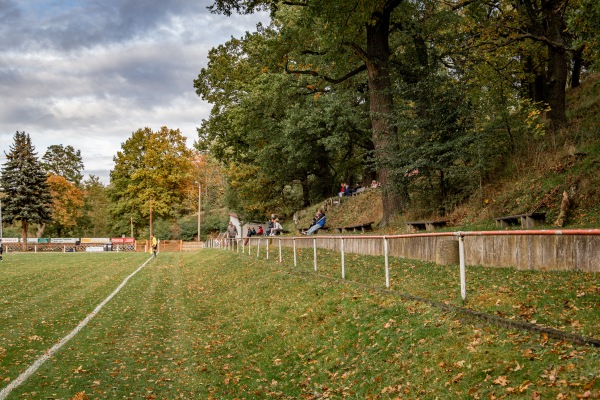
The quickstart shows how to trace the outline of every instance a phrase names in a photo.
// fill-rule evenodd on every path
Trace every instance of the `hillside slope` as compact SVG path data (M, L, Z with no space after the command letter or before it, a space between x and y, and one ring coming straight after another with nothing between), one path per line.
M543 228L556 227L555 222L559 214L564 191L569 196L570 208L564 227L576 228L598 227L600 223L600 76L591 76L578 88L568 92L568 112L570 124L567 129L555 134L548 133L543 137L531 138L529 148L509 158L503 170L490 182L485 185L467 201L457 207L445 217L450 220L450 228L454 230L495 229L494 217L534 212L546 212L546 223ZM297 213L299 220L298 226L308 226L312 217L318 208L326 208L329 227L347 226L373 221L377 224L382 220L381 190L368 190L358 196L342 199L340 206L330 206L331 199ZM400 216L391 225L380 232L385 233L405 232L406 216ZM411 209L406 213L411 216ZM425 218L438 218L429 216Z

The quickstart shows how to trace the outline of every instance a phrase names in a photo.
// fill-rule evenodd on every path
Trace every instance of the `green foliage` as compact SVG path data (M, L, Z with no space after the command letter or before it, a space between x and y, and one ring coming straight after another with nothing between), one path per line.
M334 193L341 180L362 178L368 166L368 153L373 147L370 137L365 99L356 90L357 81L337 86L335 91L306 76L284 73L272 55L273 48L280 52L280 40L275 31L265 29L262 34L247 35L243 40L234 39L210 52L208 68L203 69L195 83L198 94L214 104L210 120L204 121L199 131L198 149L209 149L218 159L227 164L234 162L236 168L229 168L229 181L236 193L231 193L229 203L236 212L263 215L273 213L284 214ZM240 192L240 184L246 186L248 190ZM242 171L243 180L238 175Z
M197 236L197 217L191 216L187 216L178 220L179 235L178 239L185 241L190 241L194 240ZM201 231L202 229L205 227L201 227Z
M111 201L109 211L113 219L113 230L119 232L129 232L131 217L136 228L147 226L150 212L150 202L152 198L152 211L155 218L161 217L166 219L175 218L182 212L188 210L181 210L177 205L184 204L189 192L192 168L192 155L190 150L186 148L185 138L179 130L171 130L163 126L158 132L152 132L150 128L138 129L126 142L122 144L121 149L114 158L115 168L111 172L111 183L108 190Z
M567 14L566 21L569 27L569 31L578 33L574 38L573 46L577 49L582 49L582 57L589 62L585 63L597 72L600 64L600 3L594 0L582 0L577 2L578 6L574 8L572 13Z
M153 235L160 239L166 240L170 239L174 239L176 235L173 235L171 222L164 219L160 218L153 221Z
M110 224L109 206L110 202L107 189L97 176L91 175L83 182L84 192L84 214L78 222L82 237L107 237L112 236L109 228ZM122 232L115 232L115 234L125 234L130 237L130 230Z
M44 224L51 221L51 212L50 205L52 201L46 182L46 175L41 164L36 156L35 148L32 144L29 134L16 131L14 141L8 154L5 153L7 161L3 165L0 180L5 195L2 205L2 218L5 223L21 222L22 238L27 239L29 225L33 223Z
M215 210L207 210L202 214L201 225L201 237L203 241L212 233L225 231L229 220L227 214L224 209L222 210L217 209ZM192 241L197 239L197 224L198 222L197 215L182 217L178 222L179 236L176 238L185 241Z
M79 187L83 176L81 172L84 168L80 150L76 150L70 145L66 146L60 145L50 145L42 158L43 166L46 172L61 176L68 180L70 182Z
M566 125L564 102L567 77L596 68L598 34L598 3L590 0L531 2L513 1L447 3L435 0L366 2L358 1L332 1L216 0L211 9L225 14L270 9L273 23L239 39L233 39L211 51L208 65L194 82L198 94L214 105L212 116L201 125L198 147L213 152L226 166L233 162L244 172L241 186L237 176L229 176L231 205L241 214L284 212L295 207L305 207L333 194L341 181L367 181L378 177L384 184L384 215L404 204L406 212L416 215L448 214L474 197L483 205L485 187L500 176L514 174L519 168L520 160L557 151L563 143L558 128ZM595 124L591 123L574 141L594 140ZM400 195L392 197L389 189L395 189Z

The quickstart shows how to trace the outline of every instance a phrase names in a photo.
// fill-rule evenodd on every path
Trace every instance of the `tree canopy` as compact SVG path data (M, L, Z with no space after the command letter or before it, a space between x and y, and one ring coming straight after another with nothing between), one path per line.
M150 202L152 198L152 209L154 217L173 218L179 215L181 210L178 205L182 204L187 196L190 184L192 167L192 153L186 146L185 138L180 131L163 127L154 133L150 128L145 128L135 131L129 139L121 145L121 149L114 158L115 166L110 175L109 195L111 200L110 213L113 218L113 230L124 233L129 231L131 219L135 227L140 228L147 225L150 212Z
M396 213L410 209L422 214L443 214L478 189L520 141L561 130L566 125L565 92L568 81L576 86L582 72L593 68L598 56L594 49L600 29L593 17L600 10L591 0L509 0L449 2L440 0L403 1L399 0L357 1L217 0L210 9L225 14L270 10L272 22L239 39L233 39L211 50L208 64L194 81L198 95L213 104L212 114L199 129L198 148L211 151L227 167L237 209L261 213L294 209L335 193L339 181L379 179L383 186L384 224Z
M76 186L80 186L83 177L82 172L84 168L80 150L76 150L70 145L65 146L61 145L50 145L42 158L44 169L48 172L55 175L61 176Z

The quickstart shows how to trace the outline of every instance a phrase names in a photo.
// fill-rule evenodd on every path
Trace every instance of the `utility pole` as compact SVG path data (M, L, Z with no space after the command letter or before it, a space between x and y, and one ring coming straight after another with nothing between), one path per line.
M150 215L149 225L150 243L151 243L153 235L152 226L152 196L150 196L150 208L149 217Z
M198 226L197 228L198 232L198 236L197 241L200 242L201 240L201 184L199 184L198 197Z

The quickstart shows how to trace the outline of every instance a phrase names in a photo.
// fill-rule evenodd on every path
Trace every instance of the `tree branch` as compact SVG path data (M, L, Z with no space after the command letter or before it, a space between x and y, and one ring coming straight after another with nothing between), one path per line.
M302 7L308 6L308 4L307 2L303 2L287 1L282 1L282 4L292 6L304 6Z
M319 52L311 50L303 50L301 53L301 54L306 55L313 55L322 56L326 54L325 52Z
M337 84L347 80L352 77L366 70L366 65L363 64L347 74L339 78L334 78L323 75L316 71L312 70L297 70L289 69L289 60L285 66L285 72L289 74L293 74L308 75L321 78L326 81L333 84Z

